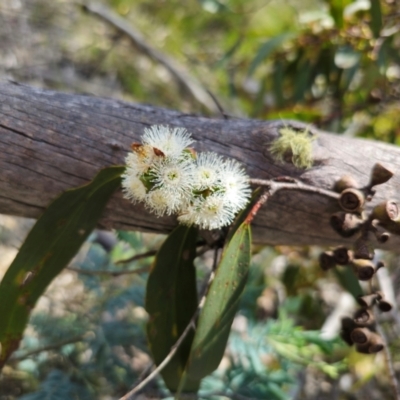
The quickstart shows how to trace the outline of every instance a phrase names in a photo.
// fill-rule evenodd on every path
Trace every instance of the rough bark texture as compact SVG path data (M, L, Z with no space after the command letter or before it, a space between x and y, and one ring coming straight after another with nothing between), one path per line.
M0 213L37 218L51 201L64 190L89 182L100 168L115 164L122 164L132 142L138 142L144 128L154 124L165 124L187 128L196 140L195 148L199 151L214 151L243 162L251 177L265 179L285 175L296 177L307 183L328 189L332 188L334 180L346 174L354 176L362 186L369 181L369 173L374 163L380 162L393 171L395 175L389 183L380 186L372 204L387 198L396 199L400 181L400 174L396 174L400 164L400 151L397 147L378 142L349 138L313 130L318 135L313 144L314 167L308 170L299 170L289 163L281 164L274 162L268 150L270 142L278 136L278 129L286 124L303 125L289 121L264 121L244 119L211 119L169 110L108 99L62 93L38 89L13 83L0 83ZM281 191L264 206L254 221L254 240L259 243L294 245L299 244L334 245L347 242L333 231L329 224L329 216L339 208L336 202L316 194L293 191ZM175 218L157 218L150 214L140 205L132 205L118 192L113 197L100 223L102 227L157 232L166 232L172 229L176 223ZM400 242L397 238L392 238L385 248L398 249Z

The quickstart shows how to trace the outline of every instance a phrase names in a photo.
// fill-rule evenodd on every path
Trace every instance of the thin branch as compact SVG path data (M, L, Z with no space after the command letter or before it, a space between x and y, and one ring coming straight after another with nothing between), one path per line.
M118 400L131 400L135 394L139 391L155 378L166 366L171 360L175 354L181 344L185 339L191 329L195 329L195 322L205 302L206 296L214 278L214 271L212 271L209 277L206 285L201 299L196 310L188 324L183 332L176 342L171 348L169 353L161 363L141 382L137 385L129 392ZM218 253L216 250L214 257L214 264L215 264Z
M117 271L105 270L89 270L78 268L68 266L67 269L84 275L95 276L104 275L114 277L131 274L137 274L147 272L149 272L150 268L150 266L146 266L141 268Z
M33 355L46 351L57 349L65 345L66 345L82 341L85 339L86 334L82 334L59 342L36 349L29 351L24 354L18 356L14 356L10 358L10 361L18 361L23 360Z
M156 255L158 250L149 250L149 251L139 254L133 256L129 258L116 261L115 264L124 264L128 263L144 258L150 257Z
M130 400L134 394L135 394L145 386L157 376L165 367L170 361L173 357L181 344L184 340L191 329L194 328L195 319L196 319L199 311L199 307L192 317L189 323L175 344L172 346L170 351L163 361L141 382L125 395L118 400Z
M165 67L179 84L183 87L201 104L214 114L218 114L220 108L219 103L215 101L215 97L210 95L208 91L204 89L200 82L193 76L188 73L184 67L180 65L174 60L165 54L154 48L149 44L141 33L133 28L127 21L116 14L111 10L104 6L96 3L89 3L85 4L77 3L82 7L84 11L88 12L98 17L124 34L132 41L134 45L150 58L156 61Z
M339 199L339 194L330 190L323 189L315 186L309 185L290 177L282 177L274 180L250 179L250 183L256 185L263 186L268 188L269 196L271 196L280 190L297 190L309 192L318 194L327 197L335 199Z

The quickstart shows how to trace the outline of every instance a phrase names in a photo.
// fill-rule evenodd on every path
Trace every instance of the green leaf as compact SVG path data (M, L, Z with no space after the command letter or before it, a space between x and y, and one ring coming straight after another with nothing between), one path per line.
M196 255L196 245L197 231L194 227L178 226L167 238L157 254L154 265L150 273L147 285L146 300L146 309L150 316L147 328L148 341L155 362L158 366L166 357L194 315L198 305L196 282L196 275L193 261ZM174 356L161 372L163 378L168 388L174 393L177 389L189 355L194 334L191 330ZM196 380L187 381L186 390L191 391L197 391L200 381Z
M341 268L338 267L333 270L338 280L344 289L350 293L357 300L358 297L364 293L359 282L351 267L347 267Z
M120 175L124 172L124 167L110 167L99 172L92 182L79 188L66 191L50 205L33 227L12 264L7 271L0 285L0 340L2 348L0 359L0 369L19 344L31 310L48 285L62 270L70 261L97 223L109 198L120 184Z
M286 32L286 33L276 36L262 44L259 49L249 68L248 75L251 76L262 62L274 51L279 47L286 41L290 39L296 35L292 32Z
M380 0L371 0L371 6L370 11L371 17L371 21L370 23L371 29L375 38L379 38L382 27L383 22L382 21L382 12L381 7Z
M351 4L351 0L330 0L329 5L330 13L335 22L336 27L339 29L343 29L344 25L344 9L350 2Z
M201 379L215 370L221 361L228 339L230 328L238 306L240 296L244 288L247 278L250 260L251 236L250 225L244 222L237 230L228 244L206 298L204 306L199 319L186 371L187 376L192 379Z

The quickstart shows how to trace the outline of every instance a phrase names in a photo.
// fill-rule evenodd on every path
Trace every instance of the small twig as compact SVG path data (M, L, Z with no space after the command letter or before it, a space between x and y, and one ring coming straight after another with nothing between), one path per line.
M24 354L18 356L14 356L10 358L10 361L18 361L23 360L33 355L46 351L57 349L65 345L66 345L82 341L85 337L85 333L59 342L36 349L29 351Z
M209 277L202 297L195 312L189 322L185 329L174 345L171 348L169 353L159 365L141 382L137 385L129 392L118 400L131 400L133 395L139 391L157 376L166 366L171 360L175 354L182 342L184 341L190 330L195 328L195 322L203 306L209 289L214 278L214 272L212 272ZM215 256L216 258L218 253L216 250Z
M67 269L84 275L95 276L104 275L114 277L116 277L129 274L137 274L145 272L147 272L150 270L150 266L148 266L131 270L132 269L126 270L117 271L105 270L89 270L72 267L68 266Z
M116 264L124 264L128 263L144 258L150 257L156 255L158 250L149 250L149 251L139 254L137 254L133 256L126 259L119 260L114 263Z
M339 194L332 191L305 184L291 177L279 177L272 180L254 179L250 179L250 184L262 186L266 188L258 200L254 205L246 219L246 223L250 223L261 207L261 206L267 202L270 197L280 190L296 190L305 191L322 195L323 196L335 199L339 199Z
M338 199L340 195L337 193L330 190L323 189L315 186L309 185L290 177L281 177L274 180L250 179L251 184L263 186L268 188L269 196L271 196L280 190L297 190L309 192L319 194L323 196L335 199Z

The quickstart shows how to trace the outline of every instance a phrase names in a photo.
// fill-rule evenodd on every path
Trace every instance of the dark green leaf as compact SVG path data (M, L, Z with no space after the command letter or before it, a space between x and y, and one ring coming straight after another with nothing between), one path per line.
M262 62L274 51L279 47L286 41L290 39L296 35L292 32L286 32L286 33L276 36L270 39L260 46L256 55L249 67L248 75L251 76Z
M223 355L228 338L232 322L236 312L240 296L244 288L247 278L250 259L251 235L249 223L244 222L237 230L228 244L208 293L204 306L199 319L186 371L189 378L194 379L201 379L216 369Z
M150 317L147 329L147 333L150 347L155 362L158 366L166 357L191 320L198 306L196 283L196 276L193 261L196 255L196 245L197 231L194 227L178 226L167 238L157 254L154 265L150 273L147 286L146 301L146 308ZM161 374L168 388L173 392L177 390L185 366L188 358L194 334L191 330L172 359L162 371ZM186 390L191 391L197 391L200 382L197 380L187 381Z
M120 184L120 175L124 172L124 167L111 167L103 170L96 176L92 182L79 188L66 191L50 205L31 230L15 259L6 273L0 285L0 340L2 347L0 362L0 368L13 351L17 348L28 319L31 310L48 285L70 261L95 226L109 198Z
M381 7L380 0L371 0L371 6L370 10L371 18L370 26L371 24L371 29L375 38L379 38L382 27L382 12Z
M363 294L363 291L360 284L353 271L350 267L338 268L333 269L336 276L343 288L351 294L356 299Z

